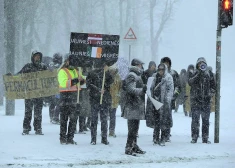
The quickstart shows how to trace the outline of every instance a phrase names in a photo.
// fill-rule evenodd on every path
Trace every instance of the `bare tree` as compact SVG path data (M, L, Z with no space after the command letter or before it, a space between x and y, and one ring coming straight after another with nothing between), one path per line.
M9 72L14 73L15 67L14 68L15 56L15 49L16 29L15 25L16 11L17 2L16 2L13 0L6 0L4 1L4 5L5 21L6 19L5 26L5 35L4 37L6 42L5 44L6 62L6 71ZM15 113L15 101L9 100L7 100L6 103L6 115L14 115Z
M176 2L178 2L178 0L163 0L165 1L157 0L151 0L150 3L150 30L151 46L151 50L152 60L156 60L158 58L158 54L159 42L161 35L163 31L166 27L167 23L169 22L173 15L173 10L175 6ZM154 17L156 13L154 10L155 9L158 4L161 8L163 10L158 13L160 13L157 18L159 19L157 28L153 27L155 26L155 22Z

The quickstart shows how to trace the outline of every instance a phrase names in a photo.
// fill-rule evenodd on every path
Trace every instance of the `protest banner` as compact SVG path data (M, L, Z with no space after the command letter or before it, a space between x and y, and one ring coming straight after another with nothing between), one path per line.
M29 73L25 73L17 76L10 76L4 75L3 77L5 89L5 95L7 99L12 99L10 100L17 99L29 99L34 98L45 97L58 94L59 92L59 86L57 78L57 70L51 71L47 70L45 71L41 71Z
M93 62L99 63L102 65L104 63L109 66L113 65L118 60L119 44L119 35L96 34L86 33L77 33L73 32L71 33L70 42L70 53L72 56L69 61L70 61L71 65L75 66L76 67L91 67L93 64Z

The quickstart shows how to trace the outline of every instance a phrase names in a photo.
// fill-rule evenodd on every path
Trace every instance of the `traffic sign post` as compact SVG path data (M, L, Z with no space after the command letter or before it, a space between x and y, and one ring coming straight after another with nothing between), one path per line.
M137 40L137 38L132 28L129 28L129 29L124 38L126 40L133 40L131 41L136 40ZM131 46L129 43L129 63L131 60Z

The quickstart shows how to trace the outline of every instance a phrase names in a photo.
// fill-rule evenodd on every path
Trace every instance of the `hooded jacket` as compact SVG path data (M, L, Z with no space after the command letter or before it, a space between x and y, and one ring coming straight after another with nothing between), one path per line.
M153 74L157 72L156 71L155 69L154 71L150 69L153 65L154 66L156 67L156 63L154 61L150 61L149 64L148 69L144 71L143 76L142 74L142 79L144 84L147 84L148 79L150 76L151 78Z
M27 63L17 74L28 73L40 71L47 70L46 64L45 66L42 62L42 53L37 51L34 51L31 56L31 63ZM34 61L34 57L37 55L35 54L39 54L40 56L40 60L38 64L37 65Z
M104 69L102 68L98 68L89 72L87 77L86 80L87 89L88 89L91 91L89 92L90 96L90 101L91 105L94 104L99 104L100 102L101 94L102 84L104 73ZM109 105L107 106L111 106L112 100L110 92L110 87L114 80L109 71L106 71L105 74L105 80L104 87L105 93L104 91L103 97L102 104Z
M215 93L215 82L213 73L207 68L205 71L200 70L198 66L200 62L205 62L203 63L207 64L205 58L202 57L198 59L196 64L196 68L193 74L189 78L188 82L191 87L190 95L192 102L191 101L192 106L200 106L204 104L209 104L211 100L211 98Z
M162 77L157 73L152 76L155 76L150 89L151 93L151 96L161 103L163 103L163 106L158 110L156 110L150 100L148 99L146 111L146 123L148 127L154 128L154 122L153 113L157 112L161 114L161 120L163 123L163 120L166 121L168 118L171 112L171 101L173 96L174 88L173 78L172 77L168 72L167 66L164 63L165 68L165 72L163 76ZM163 129L166 129L166 127L170 127L170 124L166 124L168 123L164 122Z
M125 104L123 108L124 118L130 120L144 120L145 118L145 94L143 91L143 87L144 85L141 76L143 72L144 71L140 68L136 66L132 66L131 68L130 66L130 71L125 80Z

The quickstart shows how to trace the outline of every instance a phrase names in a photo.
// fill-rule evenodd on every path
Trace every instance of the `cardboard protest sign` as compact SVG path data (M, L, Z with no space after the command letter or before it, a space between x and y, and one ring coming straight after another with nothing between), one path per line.
M93 64L93 62L100 63L100 64L105 63L109 66L113 65L118 60L119 44L119 35L94 34L88 33L77 33L73 32L71 33L70 42L70 54L73 55L69 60L71 65L78 67L91 67Z
M29 99L34 98L45 97L58 94L59 92L59 86L57 78L57 70L51 71L47 70L45 71L41 71L29 73L22 74L17 76L10 76L4 75L3 77L5 88L5 94L7 99Z

